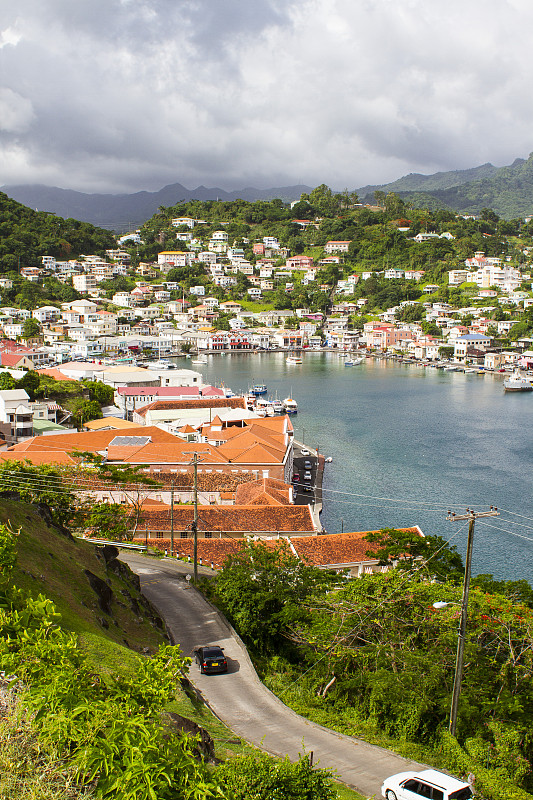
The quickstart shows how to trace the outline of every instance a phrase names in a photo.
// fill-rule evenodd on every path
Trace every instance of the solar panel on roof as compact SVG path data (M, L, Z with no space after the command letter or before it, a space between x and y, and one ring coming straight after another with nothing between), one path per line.
M109 446L120 447L141 447L151 441L151 437L147 436L117 436L110 442Z

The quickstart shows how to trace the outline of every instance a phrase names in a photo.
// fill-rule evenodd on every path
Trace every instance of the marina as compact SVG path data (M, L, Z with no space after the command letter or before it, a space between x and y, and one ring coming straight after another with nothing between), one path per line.
M533 509L530 502L533 461L533 405L530 393L504 393L502 374L453 372L387 359L366 359L357 370L345 369L336 352L306 352L297 374L286 363L286 353L232 354L232 358L211 357L202 372L205 382L231 387L235 393L247 393L247 387L265 381L269 397L294 398L299 410L293 421L297 440L333 459L324 470L322 523L329 533L418 524L424 532L446 537L462 552L466 538L465 531L446 522L446 511L450 504L462 508L495 505L516 514L515 524L480 520L476 526L474 572L491 572L497 577L533 581L533 565L530 556L533 539Z

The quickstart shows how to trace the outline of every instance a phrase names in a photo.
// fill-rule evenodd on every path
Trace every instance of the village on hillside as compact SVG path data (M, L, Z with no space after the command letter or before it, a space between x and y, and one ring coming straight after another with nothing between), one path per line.
M116 237L116 248L65 260L43 252L39 263L0 276L0 442L0 463L51 464L71 476L81 471L86 477L77 487L80 497L131 509L125 536L189 559L192 538L201 540L201 560L216 567L242 537L287 538L293 548L325 537L321 523L323 455L295 441L291 416L298 404L289 397L275 407L261 397L261 387L237 398L229 387L205 385L201 371L189 368L204 363L206 355L282 351L297 365L308 350L339 352L349 365L365 358L391 358L450 370L509 371L533 366L530 219L506 224L490 212L480 219L408 209L399 199L387 196L381 205L362 207L352 197L339 199L322 186L290 208L280 203L193 203L182 206L206 211L204 216L175 215L176 208L157 215L141 229ZM362 534L329 534L330 551L307 544L307 556L319 565L360 571L382 569L361 547ZM137 479L110 487L87 471L86 452L120 470L134 470ZM68 301L39 304L52 290L60 297L62 289ZM179 358L193 354L192 364ZM252 209L260 221L251 224Z

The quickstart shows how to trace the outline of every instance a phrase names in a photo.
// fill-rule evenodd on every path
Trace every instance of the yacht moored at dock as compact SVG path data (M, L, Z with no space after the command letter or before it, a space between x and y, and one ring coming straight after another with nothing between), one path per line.
M515 369L511 375L504 380L503 385L505 392L514 392L533 391L533 385L530 378L522 373L521 373L519 369Z
M288 397L284 399L282 404L286 414L293 414L297 413L298 405L296 401L292 397Z

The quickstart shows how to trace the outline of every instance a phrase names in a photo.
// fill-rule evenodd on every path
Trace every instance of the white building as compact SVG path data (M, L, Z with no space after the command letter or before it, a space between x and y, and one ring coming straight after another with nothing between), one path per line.
M17 389L13 390L4 390L0 391L0 423L3 423L4 431L8 425L9 434L6 430L6 441L11 445L18 441L29 438L33 435L33 412L29 404L29 396L24 389Z

